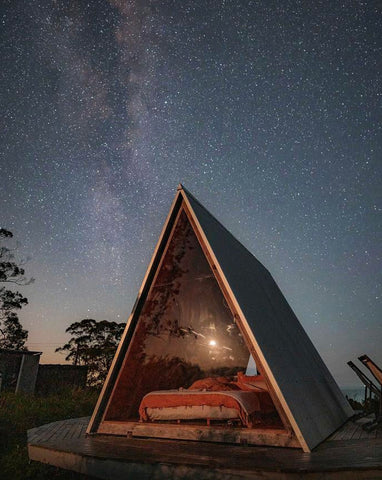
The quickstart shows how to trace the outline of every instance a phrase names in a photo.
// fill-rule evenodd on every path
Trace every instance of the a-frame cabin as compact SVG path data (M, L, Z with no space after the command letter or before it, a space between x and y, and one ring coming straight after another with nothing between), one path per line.
M87 430L87 434L112 434L197 440L297 447L310 451L340 427L354 413L332 376L267 269L180 184L108 375ZM221 385L229 401L220 401L217 385ZM202 393L209 395L216 402L207 408ZM240 411L235 419L232 406L235 400ZM175 396L184 398L185 404L173 403ZM201 409L206 413L206 422L202 421ZM255 373L250 371L251 365L256 367Z

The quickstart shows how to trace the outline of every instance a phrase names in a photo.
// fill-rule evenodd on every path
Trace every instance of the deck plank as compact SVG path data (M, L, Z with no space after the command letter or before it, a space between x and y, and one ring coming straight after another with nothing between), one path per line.
M54 422L54 424L50 424L53 426L49 429L50 428L45 429L40 433L39 438L39 442L43 443L50 440L49 439L53 436L54 436L55 432L61 430L62 428L62 422Z
M349 438L350 433L364 436L361 423L343 426L345 434L336 435L316 448L314 452L308 453L296 449L268 447L257 447L171 440L117 437L108 435L90 436L85 435L87 419L77 419L77 423L73 420L53 423L28 431L28 445L43 448L52 452L76 454L87 458L141 464L169 464L175 466L201 467L223 471L233 470L243 472L257 471L306 472L339 471L349 469L357 470L378 469L382 472L382 438Z
M370 421L371 417L365 417L355 421L351 419L328 439L328 441L338 441L354 439L373 439L377 438L378 430L370 432L363 430L362 426L369 421Z
M84 425L79 423L75 426L75 427L72 432L72 437L73 439L77 439L81 437L84 427Z

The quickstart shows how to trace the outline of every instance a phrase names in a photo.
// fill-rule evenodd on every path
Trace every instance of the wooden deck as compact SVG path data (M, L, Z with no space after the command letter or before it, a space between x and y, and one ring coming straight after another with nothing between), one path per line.
M172 479L225 480L264 479L283 480L291 479L340 480L356 479L361 480L382 479L382 435L380 430L367 433L361 428L366 419L350 421L311 453L305 453L301 450L286 448L258 447L173 440L129 438L109 435L86 436L85 432L89 418L79 418L48 424L28 431L28 448L30 459L40 461L102 479L147 480L145 479L166 480Z

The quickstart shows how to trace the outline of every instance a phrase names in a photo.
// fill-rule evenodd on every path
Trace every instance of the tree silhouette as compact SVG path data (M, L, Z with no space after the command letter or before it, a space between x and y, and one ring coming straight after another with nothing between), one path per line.
M25 344L28 337L28 331L22 328L22 327L16 312L29 302L19 291L10 290L5 286L0 286L0 348L13 349L26 349ZM25 272L20 261L17 262L14 254L15 250L1 244L0 249L0 284L12 284L22 286L30 284L34 280L25 278ZM0 238L2 242L13 237L13 233L0 227Z
M98 321L91 319L83 319L82 321L72 323L65 331L73 336L68 343L56 349L56 352L62 352L66 353L66 360L70 361L75 365L86 365L88 368L88 384L95 386L101 385L105 379L125 327L125 323L110 322L106 320Z

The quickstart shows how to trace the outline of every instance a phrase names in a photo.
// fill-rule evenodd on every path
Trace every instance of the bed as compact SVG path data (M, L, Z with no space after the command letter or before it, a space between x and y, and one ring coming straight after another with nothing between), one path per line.
M195 420L206 420L208 424L212 420L226 421L237 420L247 427L251 427L260 421L262 415L274 412L274 406L267 390L266 384L261 376L248 377L242 374L234 381L225 377L201 379L196 382L187 389L153 391L144 396L139 407L140 422Z

